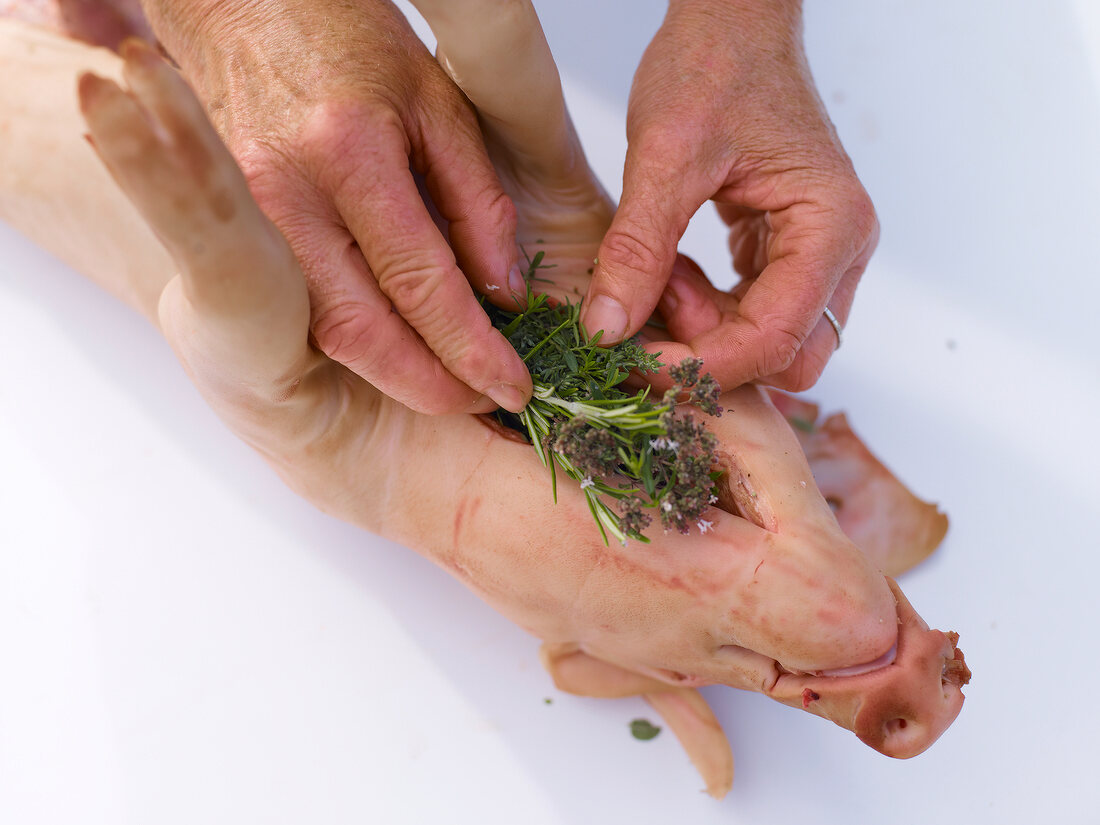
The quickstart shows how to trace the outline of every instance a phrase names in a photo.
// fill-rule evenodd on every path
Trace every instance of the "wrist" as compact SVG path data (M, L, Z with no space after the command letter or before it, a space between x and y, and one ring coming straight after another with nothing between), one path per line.
M735 44L739 53L746 54L761 53L802 54L802 0L670 0L663 26L670 26L696 33L697 37Z

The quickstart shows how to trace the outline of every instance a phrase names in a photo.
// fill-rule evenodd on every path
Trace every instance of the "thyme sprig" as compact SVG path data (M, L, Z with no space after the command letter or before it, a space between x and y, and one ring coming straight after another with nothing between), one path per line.
M553 303L543 294L535 294L529 285L542 265L542 251L529 261L528 288L522 310L512 312L484 304L494 324L512 344L530 369L534 387L532 399L519 415L498 410L500 421L526 434L543 464L549 467L556 502L558 469L579 483L606 544L609 534L624 544L629 539L649 542L643 533L656 515L664 529L688 533L693 523L703 533L713 525L701 517L716 500L714 484L718 474L714 472L716 439L691 413L673 414L678 399L684 394L704 412L720 416L719 387L710 375L700 375L701 359L688 359L668 371L676 384L659 399L651 399L649 387L631 394L621 386L633 369L643 373L658 373L663 364L631 339L610 347L599 347L601 331L589 338L580 324L580 304Z

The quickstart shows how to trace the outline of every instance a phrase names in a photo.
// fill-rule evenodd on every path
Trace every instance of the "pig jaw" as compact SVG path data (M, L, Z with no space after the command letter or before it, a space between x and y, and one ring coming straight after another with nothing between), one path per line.
M899 631L896 658L890 665L853 676L803 676L792 674L780 674L771 693L772 697L786 704L803 708L853 731L861 741L883 754L896 758L908 758L918 755L931 746L956 718L965 700L960 687L969 681L970 674L960 650L956 648L957 635L930 629L913 609L894 582L889 583L898 600Z

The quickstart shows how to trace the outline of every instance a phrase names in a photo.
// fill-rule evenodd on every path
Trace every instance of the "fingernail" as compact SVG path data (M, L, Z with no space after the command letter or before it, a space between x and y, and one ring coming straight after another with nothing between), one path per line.
M514 264L509 272L508 281L509 288L513 296L517 298L523 298L526 294L526 282L518 264Z
M467 414L485 414L495 411L499 405L492 399L482 394L468 407L463 411Z
M611 343L618 342L624 335L628 322L628 316L622 305L609 296L599 295L588 306L584 318L584 326L590 336L603 329L601 340Z
M499 406L516 413L520 412L526 405L526 396L516 385L505 383L501 383L484 390L486 394Z

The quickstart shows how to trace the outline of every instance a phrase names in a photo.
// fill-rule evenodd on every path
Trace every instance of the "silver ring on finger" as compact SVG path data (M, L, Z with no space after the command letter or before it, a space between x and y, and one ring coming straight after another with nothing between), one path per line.
M823 311L823 316L831 325L836 335L837 341L834 351L839 349L843 342L843 328L833 312L826 306Z

